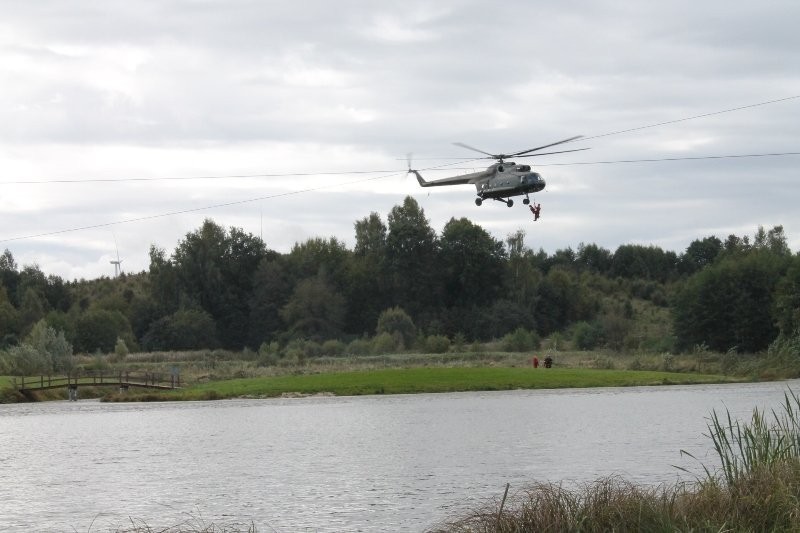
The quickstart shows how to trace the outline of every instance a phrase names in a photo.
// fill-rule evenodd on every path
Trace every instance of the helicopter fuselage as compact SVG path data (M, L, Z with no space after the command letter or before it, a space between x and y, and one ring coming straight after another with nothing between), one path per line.
M425 181L417 170L409 170L415 174L419 183L422 187L441 186L464 184L475 184L477 196L475 203L480 206L484 199L494 199L504 201L509 207L514 204L510 197L522 195L526 196L524 203L529 203L528 194L542 191L545 187L546 183L540 174L531 171L531 167L527 165L518 165L512 162L499 161L483 171L431 181Z
M484 199L494 199L503 202L509 207L513 206L512 196L525 195L523 204L530 204L529 194L541 191L545 188L545 181L537 172L532 172L529 165L519 165L504 160L519 157L523 158L587 150L587 148L541 152L542 150L574 141L583 136L575 136L563 140L537 147L505 154L493 154L473 147L460 142L454 144L461 147L485 155L479 159L492 159L497 161L484 171L430 181L424 180L418 171L412 169L410 154L408 172L415 174L421 187L474 184L477 192L476 205L480 206ZM538 220L538 210L535 214Z
M540 174L531 171L530 165L517 165L513 163L497 163L488 168L486 173L491 173L487 179L475 182L476 192L480 198L505 198L542 191L547 184Z

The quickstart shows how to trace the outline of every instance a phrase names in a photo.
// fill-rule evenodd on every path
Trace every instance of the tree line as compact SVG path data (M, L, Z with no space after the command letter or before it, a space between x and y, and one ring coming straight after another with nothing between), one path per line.
M584 242L549 254L526 247L522 229L500 241L466 218L452 218L437 235L418 203L409 196L383 218L376 212L354 222L355 244L351 250L337 237L318 237L296 244L288 254L272 250L259 238L236 227L225 229L209 219L182 239L171 253L151 245L149 270L112 278L68 281L44 273L35 265L19 267L8 249L0 258L0 349L16 353L42 343L87 353L115 351L121 345L130 350L179 350L203 348L256 349L266 344L281 346L298 339L321 343L334 340L345 343L383 333L391 337L388 348L411 349L419 339L432 336L460 342L486 341L523 331L539 337L558 335L571 340L577 348L647 349L657 351L689 351L699 346L718 351L760 352L776 341L796 338L800 316L800 258L789 250L782 226L759 228L753 236L703 237L694 241L680 254L653 246L625 244L613 251ZM663 327L647 332L636 326L644 313L651 313Z

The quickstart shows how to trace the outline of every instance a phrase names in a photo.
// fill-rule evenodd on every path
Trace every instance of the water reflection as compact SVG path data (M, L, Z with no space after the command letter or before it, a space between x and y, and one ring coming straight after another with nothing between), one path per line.
M785 383L441 394L425 395L225 401L170 404L103 404L92 401L0 406L0 525L6 530L89 530L107 530L130 525L129 517L139 518L156 528L196 519L223 524L254 522L260 531L422 530L468 502L500 494L506 482L517 488L534 480L583 482L614 473L641 483L674 482L679 473L672 464L699 469L678 453L682 448L711 464L705 419L712 409L728 409L735 415L747 419L754 407L777 407L786 389Z

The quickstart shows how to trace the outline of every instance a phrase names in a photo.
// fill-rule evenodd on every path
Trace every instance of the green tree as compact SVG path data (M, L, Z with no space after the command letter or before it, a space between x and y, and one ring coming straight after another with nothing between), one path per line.
M603 326L596 322L579 321L574 325L573 332L573 342L576 348L580 350L592 350L602 345L603 341Z
M10 301L5 287L0 282L0 348L3 348L15 342L19 334L19 314Z
M197 309L181 309L152 323L141 341L146 350L186 350L206 348L215 348L218 344L216 329L216 324L210 314L203 310Z
M404 199L403 205L393 207L388 216L387 252L386 256L392 301L406 310L413 316L417 317L424 313L432 313L440 300L440 284L438 283L436 261L437 241L435 233L417 202L409 196Z
M417 334L417 330L410 316L401 307L394 307L385 310L381 313L377 321L376 334L380 335L384 333L394 336L399 336L402 340L403 348L410 348L413 344Z
M183 298L182 306L187 308L200 307L211 315L216 323L219 340L224 348L240 348L248 342L249 303L253 287L253 278L260 262L269 255L262 240L233 227L228 231L207 219L197 231L187 234L177 247L172 259Z
M348 311L345 330L353 334L361 334L373 331L381 310L386 308L389 304L386 268L386 251L387 227L375 212L355 223L355 235L356 241L349 276L343 288L344 294L348 302Z
M680 256L679 263L679 267L682 273L691 274L696 272L712 264L723 250L723 243L717 237L712 236L701 239L692 241L687 248L685 253Z
M20 325L23 332L28 330L38 321L45 316L48 310L46 300L36 287L28 286L25 290L21 297L20 320Z
M283 257L276 259L264 259L255 274L253 292L250 302L250 346L260 346L262 342L275 340L286 327L280 311L287 303L293 291L292 276L284 258Z
M130 324L125 316L118 311L111 311L100 309L91 309L77 319L74 345L76 352L91 353L98 350L104 353L109 353L113 352L117 339L121 338L131 345L133 341L133 334Z
M775 294L775 308L774 312L776 323L782 336L789 337L800 335L800 256L794 256L791 260L791 264L783 278L779 282Z
M295 337L318 341L337 338L341 335L346 311L346 301L327 280L323 272L316 276L301 281L295 288L287 303L280 312L281 316L289 327L289 332Z
M621 245L615 252L612 259L610 275L631 279L638 278L665 282L675 274L677 269L677 255L670 251L666 252L660 248L653 246L631 245Z
M25 341L25 343L33 347L40 355L39 360L46 363L46 371L50 372L55 371L55 372L70 371L72 367L72 346L65 338L63 331L57 331L48 325L47 321L43 319L35 324Z
M439 240L439 254L438 269L443 277L445 290L444 301L447 306L469 306L494 300L502 292L505 256L502 242L495 239L479 226L464 218L459 219L451 218L445 226Z
M356 241L354 251L357 256L370 256L378 259L384 257L386 252L387 228L377 213L372 212L369 216L357 221L354 225L355 229L355 237Z
M324 273L329 283L333 283L339 291L344 284L347 274L351 252L349 252L344 243L334 237L326 239L320 238L312 238L302 243L296 243L286 258L288 267L295 280L306 279Z
M726 351L734 348L741 352L755 352L765 349L776 336L778 331L773 321L773 293L786 267L786 261L771 253L754 251L743 256L728 257L692 276L676 296L673 308L674 325L679 347L687 349L704 343L713 350Z
M0 254L0 284L5 287L8 292L8 296L11 303L14 307L19 307L19 299L17 293L17 288L19 281L19 276L18 267L12 253L6 248L1 256Z
M593 315L598 306L596 296L582 287L580 280L574 272L561 268L551 269L540 284L537 303L534 313L539 332L544 335L562 330L575 321L588 319Z
M177 270L172 260L168 258L164 249L151 245L149 251L150 264L149 269L150 293L153 304L153 312L160 317L173 313L179 308L181 301L181 288L179 282ZM146 305L142 307L150 307Z
M524 245L525 232L521 229L505 238L509 257L505 263L506 271L504 275L506 290L506 297L522 308L533 308L542 276L542 270L536 266L539 261L532 251Z
M612 253L607 249L600 247L595 244L588 244L580 243L578 247L575 263L582 269L601 274L605 274L610 270L612 263Z

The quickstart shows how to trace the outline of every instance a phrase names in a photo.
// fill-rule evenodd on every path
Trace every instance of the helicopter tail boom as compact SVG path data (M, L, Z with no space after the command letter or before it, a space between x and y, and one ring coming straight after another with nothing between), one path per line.
M424 180L418 171L409 169L409 172L413 173L415 175L420 186L424 187L428 187L433 185L433 183Z

